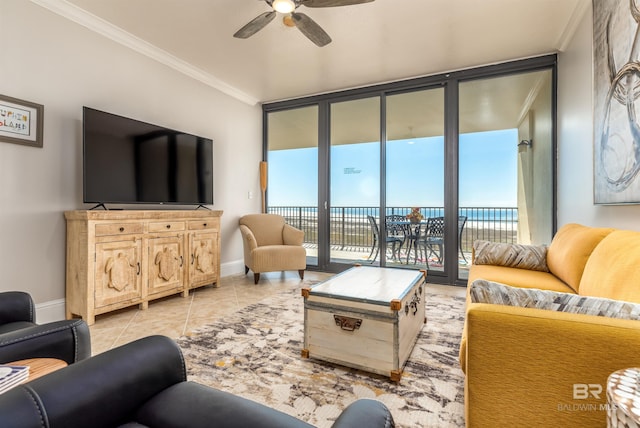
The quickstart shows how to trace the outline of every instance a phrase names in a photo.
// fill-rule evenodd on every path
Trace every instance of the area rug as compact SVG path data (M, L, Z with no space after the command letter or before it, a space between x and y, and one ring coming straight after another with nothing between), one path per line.
M318 427L330 427L344 408L358 398L372 398L385 403L392 413L398 427L464 427L464 397L463 376L458 361L458 352L464 316L464 298L431 293L427 285L426 313L428 321L421 332L399 383L394 383L385 377L312 359L304 359L300 355L303 344L303 300L298 289L275 295L248 307L236 314L214 322L188 336L177 340L184 353L189 379L251 399L294 416Z

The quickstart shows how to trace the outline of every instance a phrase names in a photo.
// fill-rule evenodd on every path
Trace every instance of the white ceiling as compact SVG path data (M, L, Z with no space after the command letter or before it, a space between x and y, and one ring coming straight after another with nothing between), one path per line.
M298 8L323 27L334 41L319 49L295 28L284 27L280 16L258 33L246 40L233 38L234 32L259 14L270 9L263 0L31 0L34 2L148 55L249 104L293 98L450 71L562 51L583 14L590 6L592 0L380 0L360 5L329 8Z

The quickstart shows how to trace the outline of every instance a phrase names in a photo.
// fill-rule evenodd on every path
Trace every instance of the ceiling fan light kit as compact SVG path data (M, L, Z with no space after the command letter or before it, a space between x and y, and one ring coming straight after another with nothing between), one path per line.
M296 25L291 15L289 14L288 14L283 17L283 24L288 27L295 27Z
M309 39L315 44L320 47L324 46L331 42L330 36L314 21L308 16L302 13L295 12L300 5L315 8L346 6L372 2L375 0L264 0L272 9L272 11L263 13L255 18L235 33L233 37L240 38L247 38L258 32L274 19L277 12L287 14L283 19L284 24L288 26L295 26Z
M296 7L296 6L293 0L273 0L272 6L275 11L282 13L290 13L294 11Z

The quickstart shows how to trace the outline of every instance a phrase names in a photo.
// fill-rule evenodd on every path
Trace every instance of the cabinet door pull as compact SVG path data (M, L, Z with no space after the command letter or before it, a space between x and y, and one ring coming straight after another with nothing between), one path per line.
M180 266L182 269L184 262L184 258L181 254L180 259Z
M206 226L209 224L205 223L203 225L204 227L208 227Z
M167 229L170 229L171 227L170 223L169 225L168 223L166 226Z
M119 230L120 232L124 232L125 228L124 230L124 227L120 227Z
M141 266L140 262L137 262L137 275L139 276L141 273Z

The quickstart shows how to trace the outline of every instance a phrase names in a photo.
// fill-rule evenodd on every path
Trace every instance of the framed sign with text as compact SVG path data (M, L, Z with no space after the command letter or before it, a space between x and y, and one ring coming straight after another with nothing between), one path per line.
M0 142L5 142L38 147L43 147L43 118L44 106L42 105L6 96L0 94Z

